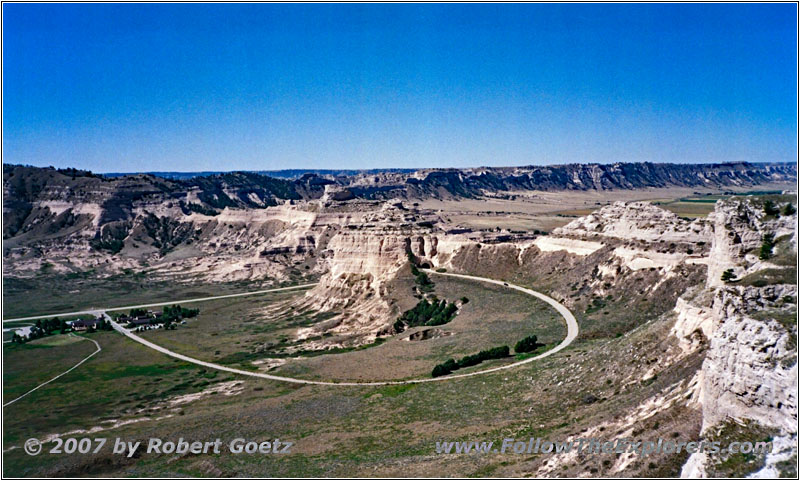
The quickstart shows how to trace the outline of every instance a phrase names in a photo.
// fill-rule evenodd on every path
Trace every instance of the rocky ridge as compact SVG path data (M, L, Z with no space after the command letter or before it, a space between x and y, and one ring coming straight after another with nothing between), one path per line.
M708 265L706 288L681 298L676 306L677 321L673 330L685 350L707 349L705 360L699 374L700 384L696 396L702 407L703 417L702 434L712 436L727 424L736 423L743 426L752 423L773 433L771 437L780 452L767 456L757 475L770 477L779 475L778 464L797 456L797 291L795 261L779 258L797 253L796 214L775 217L765 215L763 201L751 198L718 201L716 211L708 217L713 226L713 236ZM681 475L691 477L704 477L713 473L725 457L696 453L689 458ZM759 259L758 253L765 233L784 240L772 250L784 250L768 260ZM793 278L776 282L770 278L757 278L759 274L770 270L791 271ZM740 280L722 281L722 272L732 268Z

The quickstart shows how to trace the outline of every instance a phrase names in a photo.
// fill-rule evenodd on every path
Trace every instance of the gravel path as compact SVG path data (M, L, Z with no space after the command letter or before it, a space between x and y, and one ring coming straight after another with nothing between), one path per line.
M109 310L113 311L118 310L127 310L141 308L156 307L177 304L183 304L221 299L255 295L273 292L277 292L305 288L315 286L316 282L307 284L298 285L280 288L276 288L249 292L199 298L188 299L146 304L124 306L109 308L94 308L86 310L62 313L42 315L10 319L5 319L1 322L12 322L33 320L56 317L61 317L85 314L97 314L104 311Z
M200 360L172 351L147 340L137 335L115 322L105 313L106 318L110 321L114 329L131 339L168 356L208 368L232 373L244 376L301 384L337 386L371 386L398 385L431 382L438 382L461 378L470 377L513 368L522 365L550 356L564 349L574 341L579 332L578 324L573 314L564 306L550 297L536 291L501 281L476 276L448 273L441 273L425 269L429 274L460 278L495 284L519 291L538 298L552 306L564 318L567 328L567 336L559 345L539 355L506 365L468 373L432 378L392 381L357 382L315 381L242 370ZM290 288L284 288L258 292L189 300L169 302L135 307L144 307L177 303L197 302L201 300L207 300L285 290ZM294 288L307 287L308 285L294 287Z
M2 405L4 408L12 404L28 395L42 387L48 384L65 375L75 369L95 355L101 351L102 349L99 344L95 341L81 336L76 336L71 333L68 335L93 342L97 348L97 349L85 358L73 366L69 369L49 380L37 386L29 391L14 399Z

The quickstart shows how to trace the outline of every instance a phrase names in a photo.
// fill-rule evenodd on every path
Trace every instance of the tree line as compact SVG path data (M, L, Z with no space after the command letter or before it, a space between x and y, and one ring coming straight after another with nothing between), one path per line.
M11 342L18 344L23 344L27 342L49 336L57 333L64 334L73 331L69 324L66 320L56 317L49 319L38 319L30 329L30 333L24 336L15 331L12 335ZM86 332L91 333L98 331L108 331L113 329L112 325L102 317L98 319L96 326L90 325Z
M432 377L437 377L449 375L456 370L477 365L487 360L504 358L510 356L510 348L504 345L480 351L476 354L468 355L457 360L451 358L444 362L435 366L432 371ZM517 354L532 352L545 345L538 342L536 335L530 335L518 341L515 345L514 349Z

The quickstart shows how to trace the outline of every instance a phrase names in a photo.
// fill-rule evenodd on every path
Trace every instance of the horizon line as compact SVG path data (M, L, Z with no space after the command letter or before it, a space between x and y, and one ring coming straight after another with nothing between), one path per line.
M733 160L729 161L694 161L680 162L658 161L623 161L603 162L599 161L585 162L569 162L546 164L530 164L495 166L483 165L456 167L381 167L359 168L327 168L299 167L279 169L242 169L220 170L158 170L136 171L98 171L76 167L39 166L30 164L16 163L10 163L3 161L3 165L27 167L58 170L69 169L81 170L95 174L102 175L172 174L220 174L241 172L246 173L261 173L299 171L316 172L368 172L373 171L388 172L392 171L401 172L462 170L479 169L498 169L544 167L568 166L573 165L597 165L634 164L685 165L723 165L746 164L800 164L800 160L794 161L780 161Z

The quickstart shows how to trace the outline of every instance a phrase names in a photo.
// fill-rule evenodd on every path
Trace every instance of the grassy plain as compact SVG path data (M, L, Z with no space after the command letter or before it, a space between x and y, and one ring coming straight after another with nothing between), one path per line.
M318 380L389 380L413 377L428 377L433 366L451 357L459 357L498 345L510 345L529 334L536 334L541 342L549 343L558 342L565 336L566 330L560 316L542 301L506 288L460 279L436 278L436 296L453 301L465 297L469 299L452 322L435 328L450 335L424 340L406 340L409 336L430 327L415 327L376 346L334 354L312 355L284 355L284 348L292 346L297 328L308 327L329 317L300 312L275 318L264 307L302 294L295 293L277 293L237 299L227 299L198 303L201 314L173 331L154 330L145 332L143 336L172 350L204 360L254 370L276 361L286 363L269 371L276 374ZM491 365L511 362L513 358L495 361Z
M70 336L64 335L56 335L40 339L23 345L4 345L3 354L4 367L3 374L3 403L11 401L29 390L61 373L95 351L96 347L93 343Z
M66 378L5 409L4 451L35 435L40 439L78 429L103 428L91 436L145 442L151 437L207 441L219 438L226 442L238 437L258 441L279 439L296 443L288 455L231 455L225 448L222 454L192 455L143 454L129 459L106 450L96 454L66 455L43 454L34 459L18 448L5 452L4 476L383 476L422 476L441 473L463 476L531 476L542 455L491 454L483 456L436 455L436 441L500 441L507 437L526 439L531 436L562 439L590 426L601 426L630 415L630 407L667 389L698 367L702 359L691 357L658 370L646 383L638 380L658 355L652 351L652 337L669 328L669 323L655 322L627 338L581 342L547 359L506 371L470 378L418 385L377 387L302 386L242 377L237 388L208 395L210 389L235 380L232 376L202 369L162 356L114 333L94 334L105 350ZM632 424L638 436L672 435L673 431L688 439L696 436L700 416L681 403ZM555 474L609 473L614 455L581 458ZM6 362L20 362L25 352L19 351L6 358ZM634 461L634 468L646 472L647 462ZM618 363L618 352L627 352L626 363ZM679 459L666 472L675 475ZM672 348L666 344L658 348L658 353ZM182 395L195 393L189 402Z
M433 366L451 358L457 358L499 345L513 346L519 339L535 333L541 342L559 342L567 334L563 319L544 302L521 293L504 288L474 281L435 277L436 296L453 301L465 296L469 299L454 320L435 329L451 334L424 340L407 340L411 335L431 327L415 327L375 347L339 354L295 359L275 370L276 374L297 376L312 379L357 380L390 380L410 378L429 377ZM479 364L474 370L512 362L513 356L506 359ZM370 369L362 369L366 364Z
M618 201L646 201L654 203L683 217L691 218L704 217L713 210L716 200L727 197L734 193L742 195L750 191L755 192L794 189L794 184L767 184L756 188L740 189L725 189L726 194L719 190L699 188L658 188L633 190L554 192L543 191L515 192L506 193L505 198L444 200L430 199L421 202L421 207L438 210L454 224L477 229L538 230L548 232L567 223L575 218L589 214L605 205Z
M92 271L66 275L54 274L40 275L29 278L6 277L3 283L3 319L91 309L96 307L109 308L120 306L162 302L181 299L222 295L269 288L274 286L259 282L239 282L219 283L213 285L159 278L149 275L146 271L136 273L120 274L109 277L96 277ZM282 287L285 283L275 283L274 287Z

